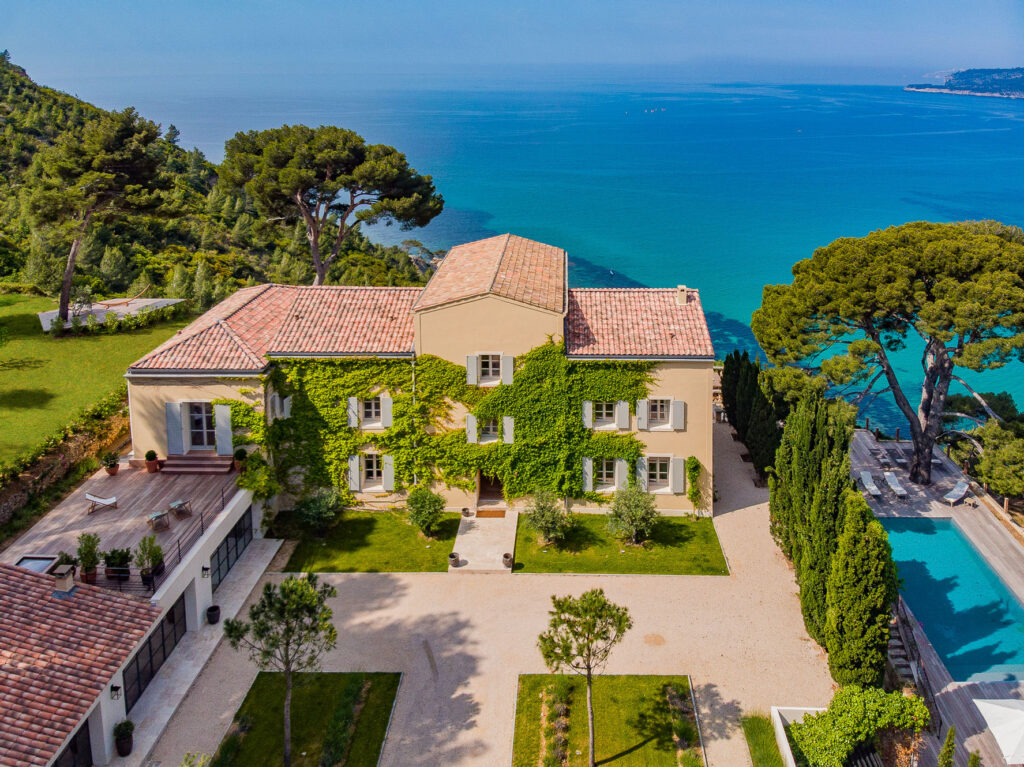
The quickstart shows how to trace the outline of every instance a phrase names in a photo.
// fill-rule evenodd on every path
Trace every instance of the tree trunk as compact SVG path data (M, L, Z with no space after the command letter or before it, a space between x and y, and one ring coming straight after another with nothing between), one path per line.
M68 320L71 290L73 277L78 254L85 233L80 233L73 241L70 248L63 277L60 297L58 314L59 322L63 323Z
M286 687L284 705L284 740L283 761L284 767L291 767L291 748L290 735L291 731L290 718L290 711L292 691L292 675L290 671L285 671L285 679Z
M588 669L586 677L587 691L587 707L589 735L588 745L589 751L589 767L595 767L595 743L594 720L592 689L592 672Z

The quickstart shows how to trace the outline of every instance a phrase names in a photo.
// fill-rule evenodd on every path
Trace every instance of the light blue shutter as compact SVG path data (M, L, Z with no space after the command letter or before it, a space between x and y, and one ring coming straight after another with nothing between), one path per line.
M393 424L392 398L388 395L383 394L380 396L381 406L381 425L385 428L390 428Z
M501 384L510 385L513 383L514 366L514 358L510 355L502 355L500 361L500 372Z
M587 457L583 457L582 461L583 475L583 487L584 491L589 492L593 491L594 487L593 482L593 458Z
M594 424L593 409L593 401L584 401L582 408L582 417L585 428L593 428Z
M683 493L685 490L685 462L683 458L671 458L670 463L669 484L670 492L675 493Z
M630 415L628 401L616 401L615 408L616 428L622 430L628 430L630 427Z
M358 428L360 423L359 416L359 400L355 397L347 397L347 422L349 427L354 428Z
M181 403L175 402L165 402L165 412L167 435L167 455L180 455L184 453L182 422L182 407Z
M502 434L503 442L507 444L513 444L513 434L514 420L512 416L502 416Z
M469 385L476 385L478 378L478 359L477 355L467 355L466 370L466 383Z
M648 462L646 456L641 456L637 459L636 466L636 474L637 484L640 489L645 492L648 490Z
M637 427L638 430L647 430L649 427L649 401L645 399L637 401L636 407Z
M466 434L467 442L473 444L478 443L477 418L472 414L467 413L466 418Z
M617 458L615 461L614 471L615 485L616 490L625 489L627 485L628 469L628 463L625 459Z
M672 400L670 407L670 421L672 430L685 430L686 424L686 402L679 400Z
M384 490L390 492L394 490L395 484L394 459L392 455L381 455L383 463L382 468L382 482Z
M233 445L230 406L225 404L214 404L214 416L216 447L216 454L223 456L232 455L234 450Z
M359 491L361 487L361 475L360 458L358 454L349 456L348 461L349 489L353 491Z

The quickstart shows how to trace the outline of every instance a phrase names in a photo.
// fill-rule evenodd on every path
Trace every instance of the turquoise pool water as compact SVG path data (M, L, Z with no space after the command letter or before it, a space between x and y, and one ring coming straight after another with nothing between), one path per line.
M956 682L1024 680L1024 608L951 519L906 519L880 518L886 528L903 584L904 598Z

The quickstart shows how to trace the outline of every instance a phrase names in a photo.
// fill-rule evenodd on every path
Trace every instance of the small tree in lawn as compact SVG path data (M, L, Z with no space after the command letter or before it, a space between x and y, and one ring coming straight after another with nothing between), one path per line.
M631 543L639 544L651 534L659 516L653 496L637 487L628 487L616 492L608 516L609 530L619 538L628 538Z
M544 541L554 543L563 540L572 529L574 521L571 513L552 492L545 490L538 490L534 492L532 502L524 513L527 523L540 534Z
M539 636L538 645L545 663L553 673L565 668L586 677L589 738L589 766L595 767L595 742L592 685L593 674L605 665L612 649L633 625L627 609L609 602L602 589L593 589L576 598L552 596L553 608L550 612L549 628Z
M445 501L443 497L425 487L417 487L410 492L408 499L409 516L410 522L427 535L433 535L439 527L443 519Z
M259 600L249 608L249 621L230 619L225 621L225 635L233 649L247 648L252 661L261 669L282 672L285 678L283 765L291 766L290 717L293 673L318 669L321 655L336 647L337 631L331 622L332 612L325 602L337 595L336 589L328 584L319 584L316 574L310 574L305 578L288 577L278 586L267 582Z

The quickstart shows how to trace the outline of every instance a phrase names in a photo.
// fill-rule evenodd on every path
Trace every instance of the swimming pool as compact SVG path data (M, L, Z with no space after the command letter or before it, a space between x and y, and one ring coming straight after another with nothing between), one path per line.
M1024 680L1024 608L951 519L931 519L879 518L887 531L902 582L904 598L955 681L967 682Z

